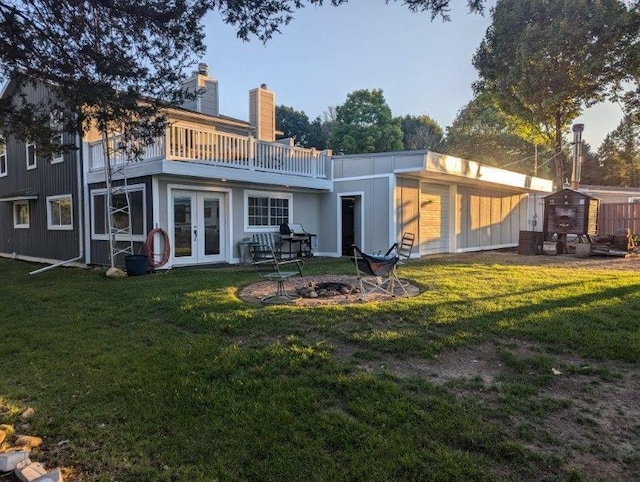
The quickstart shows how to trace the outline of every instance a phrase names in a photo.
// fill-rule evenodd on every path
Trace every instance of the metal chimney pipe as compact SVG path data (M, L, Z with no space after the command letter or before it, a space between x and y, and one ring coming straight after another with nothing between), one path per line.
M573 159L571 183L571 189L578 190L580 184L582 159L582 133L584 129L584 124L574 124L572 128L574 136L573 139Z

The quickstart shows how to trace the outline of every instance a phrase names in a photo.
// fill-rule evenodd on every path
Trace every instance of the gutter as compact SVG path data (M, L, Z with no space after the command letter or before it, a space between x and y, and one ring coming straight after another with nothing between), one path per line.
M29 272L29 275L40 274L38 273L44 272L57 267L65 265L72 262L78 261L82 259L84 255L82 253L80 256L64 261L59 262L55 264Z

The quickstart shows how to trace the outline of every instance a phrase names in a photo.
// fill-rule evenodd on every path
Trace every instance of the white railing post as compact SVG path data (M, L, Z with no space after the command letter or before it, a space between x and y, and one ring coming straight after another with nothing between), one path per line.
M173 144L173 138L172 140L173 132L173 126L169 125L168 124L166 131L165 139L164 152L164 157L165 159L169 159L171 155L171 147Z
M250 170L255 170L256 164L256 141L254 137L250 135L248 138L248 151L247 155L248 161L248 166Z

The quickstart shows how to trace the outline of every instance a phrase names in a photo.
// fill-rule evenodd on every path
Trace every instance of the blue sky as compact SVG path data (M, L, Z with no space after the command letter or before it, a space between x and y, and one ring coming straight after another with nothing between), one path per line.
M265 45L259 41L243 42L237 38L232 27L223 23L219 15L212 13L206 18L207 52L202 60L210 65L210 75L219 80L221 114L248 120L248 91L264 83L275 93L277 105L286 105L305 112L312 119L326 111L328 107L343 104L348 94L358 89L383 88L385 98L394 115L430 115L444 128L451 124L457 113L472 97L471 85L478 75L470 62L490 23L489 11L483 16L466 13L466 1L452 0L452 22L431 21L428 13L414 14L400 4L385 4L384 0L350 0L348 4L338 7L308 7L297 12L293 21ZM618 105L602 104L590 109L576 121L586 124L583 139L596 149L606 134L618 126L622 113ZM566 135L571 136L570 127Z

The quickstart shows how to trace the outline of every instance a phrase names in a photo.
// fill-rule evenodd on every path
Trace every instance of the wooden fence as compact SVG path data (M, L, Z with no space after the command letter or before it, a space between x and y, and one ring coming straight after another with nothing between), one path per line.
M611 203L609 204L600 204L598 212L598 235L604 235L615 234L617 231L622 230L630 229L632 234L636 235L640 233L640 203Z

